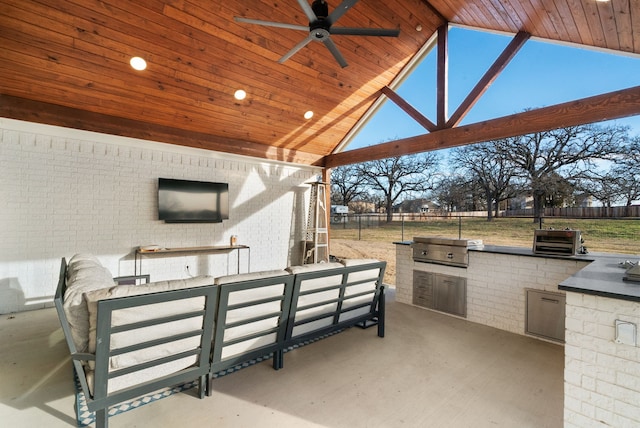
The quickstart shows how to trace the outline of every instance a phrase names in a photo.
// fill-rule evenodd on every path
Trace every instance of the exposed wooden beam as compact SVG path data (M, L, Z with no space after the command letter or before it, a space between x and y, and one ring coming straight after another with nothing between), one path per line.
M447 20L445 16L435 7L427 0L422 0L423 3L426 4L429 9L437 16L439 20L443 22L447 22Z
M437 29L437 98L436 106L437 112L437 124L438 128L442 128L446 127L448 107L448 23L445 23Z
M289 149L280 148L248 141L219 137L207 134L112 116L11 96L0 94L0 116L8 118L109 134L217 151L266 159L304 164L317 164L322 157L318 155Z
M445 126L449 128L457 126L491 85L526 42L530 38L530 34L521 30L516 35L471 91L447 122Z
M554 129L632 116L640 114L640 85L631 88L520 113L504 117L453 128L443 129L430 133L349 151L332 154L324 158L323 167L333 168L342 165L417 153L482 142Z
M432 132L437 129L436 125L423 115L409 103L401 97L394 91L385 85L381 90L381 92L402 109L406 113L415 120L428 131Z

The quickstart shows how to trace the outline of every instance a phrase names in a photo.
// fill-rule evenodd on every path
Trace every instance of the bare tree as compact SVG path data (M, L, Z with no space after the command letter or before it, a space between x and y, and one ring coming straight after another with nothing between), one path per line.
M632 202L640 199L640 136L637 136L630 141L626 151L614 165L613 172L616 178L620 199L622 199L627 207L631 206Z
M588 177L581 180L579 186L581 190L590 195L602 203L604 207L611 208L616 201L621 198L622 190L621 192L622 183L618 182L619 174L613 170L615 169L611 169L604 172L595 171L590 173Z
M392 221L394 203L402 196L412 193L422 193L427 190L434 174L433 170L438 164L438 156L432 152L420 154L369 161L358 165L359 174L363 177L366 183L375 192L380 192L383 196L387 214L387 223Z
M555 207L572 206L575 202L575 196L576 186L556 173L551 173L542 180L545 189L544 206L547 207Z
M534 208L534 221L538 222L542 214L550 182L554 174L563 179L571 181L583 177L587 171L595 169L595 161L601 159L612 159L615 154L620 153L626 140L627 128L618 126L606 127L591 125L581 125L501 140L499 146L508 160L514 164L524 173L533 196Z
M497 217L500 202L516 196L519 190L515 183L518 177L518 169L509 160L500 147L501 142L489 142L485 143L460 147L453 150L449 161L457 168L468 172L469 179L476 181L483 192L486 201L487 221L492 221L494 209Z
M448 212L452 212L462 210L466 200L467 193L466 188L468 180L461 176L455 175L450 176L445 176L439 179L432 192L433 196L440 206L443 211Z
M456 174L445 176L439 179L434 187L432 194L443 210L448 212L465 211L473 211L486 208L480 202L482 198L480 189L476 186L476 182L463 175Z
M364 179L358 172L357 165L351 164L337 167L331 170L331 199L333 203L340 205L348 205L352 201L363 195L364 189Z
M581 187L586 192L592 195L607 207L611 207L616 202L621 203L628 207L635 201L640 199L640 137L636 137L629 142L624 152L611 164L609 169L603 172L591 172L586 179L581 181Z

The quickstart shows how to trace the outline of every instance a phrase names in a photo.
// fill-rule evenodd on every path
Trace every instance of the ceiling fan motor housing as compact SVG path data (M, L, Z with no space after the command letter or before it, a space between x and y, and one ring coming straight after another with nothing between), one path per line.
M311 6L312 10L316 16L319 20L326 19L328 16L328 5L325 0L314 0Z

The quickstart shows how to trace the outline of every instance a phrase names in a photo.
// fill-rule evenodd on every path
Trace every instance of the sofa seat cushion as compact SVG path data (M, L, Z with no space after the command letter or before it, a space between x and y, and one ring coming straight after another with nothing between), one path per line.
M213 284L214 278L210 276L200 276L192 278L156 282L139 285L119 285L104 289L89 291L84 296L89 314L89 327L88 352L95 353L96 347L96 332L98 317L98 304L100 300L148 294L204 286ZM205 298L200 296L176 301L170 301L116 310L112 312L111 326L120 326L143 321L200 310L204 308ZM140 343L141 340L148 341L195 330L202 328L203 318L199 316L150 326L111 335L110 349L117 349ZM200 338L196 336L114 356L109 360L110 369L116 370L188 350L198 346Z
M111 273L105 268L100 263L94 256L83 254L76 254L70 260L67 266L66 290L64 296L64 300L63 307L71 330L72 338L78 352L86 352L88 348L89 326L89 316L87 306L83 297L84 293L95 290L111 287L115 285Z

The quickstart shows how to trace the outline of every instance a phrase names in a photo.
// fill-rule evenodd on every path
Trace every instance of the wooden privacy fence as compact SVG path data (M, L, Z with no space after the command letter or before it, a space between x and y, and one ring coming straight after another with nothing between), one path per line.
M640 205L635 205L631 206L599 207L578 207L556 208L544 208L544 214L545 217L591 218L629 218L640 217ZM522 209L520 210L509 210L500 212L500 216L505 217L533 217L533 209Z

